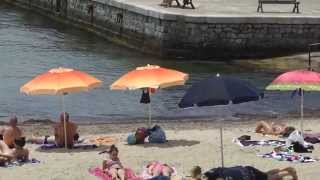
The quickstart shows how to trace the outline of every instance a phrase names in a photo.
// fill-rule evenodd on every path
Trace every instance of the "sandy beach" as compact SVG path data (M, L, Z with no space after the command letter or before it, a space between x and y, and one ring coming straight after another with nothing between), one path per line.
M144 125L143 123L117 124L88 124L79 126L79 130L81 137L88 141L100 136L109 136L117 139L116 144L120 151L119 157L124 165L131 168L138 174L142 171L143 165L150 161L156 160L173 165L177 168L179 175L184 176L189 175L189 170L196 165L200 165L204 171L221 165L219 142L219 124L213 122L202 120L204 121L192 121L157 123L166 130L168 142L164 144L127 145L126 140L128 133ZM98 179L88 173L88 168L93 167L100 166L103 159L106 158L106 154L97 154L106 148L106 146L101 146L95 149L87 150L72 150L56 149L43 151L39 149L39 145L31 144L26 144L30 151L30 156L40 161L38 164L27 164L20 167L0 168L0 179L45 179ZM224 144L225 166L244 165L250 165L262 170L291 166L297 169L299 178L307 180L319 178L320 173L318 169L320 162L306 163L297 163L280 161L258 157L256 153L266 153L272 150L271 146L244 148L232 142L233 138L243 135L249 135L254 139L271 139L269 137L258 135L253 132L257 118L255 121L236 122L224 122ZM51 132L51 125L46 125L41 124L25 124L20 126L27 137L36 136L40 137ZM305 121L305 128L307 132L320 132L320 125L318 119L314 118L307 118ZM299 122L297 118L283 119L275 119L268 120L279 121L298 127ZM313 153L307 155L316 158L320 157L320 145L316 144Z

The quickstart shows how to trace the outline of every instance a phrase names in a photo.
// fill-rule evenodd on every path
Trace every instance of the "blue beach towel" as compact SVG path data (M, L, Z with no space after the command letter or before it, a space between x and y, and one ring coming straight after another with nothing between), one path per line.
M26 161L22 161L16 160L18 161L8 162L3 165L5 166L0 166L1 167L10 168L8 167L22 166L26 164L36 164L40 163L40 161L34 158L31 159Z

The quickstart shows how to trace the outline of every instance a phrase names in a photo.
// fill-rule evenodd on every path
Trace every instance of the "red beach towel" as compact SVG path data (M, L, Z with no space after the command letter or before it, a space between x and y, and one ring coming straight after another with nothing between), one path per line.
M89 173L100 178L102 180L112 180L112 176L110 174L103 172L103 170L99 167L95 167L97 168L91 168L89 169ZM125 169L125 175L128 180L144 180L140 177L136 176L132 169L126 168Z

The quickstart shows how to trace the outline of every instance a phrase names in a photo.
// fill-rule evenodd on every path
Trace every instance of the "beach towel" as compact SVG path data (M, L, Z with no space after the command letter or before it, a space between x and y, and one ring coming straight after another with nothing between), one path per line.
M8 167L22 166L26 164L36 164L40 163L40 161L34 158L31 159L26 161L20 161L18 160L10 162L6 162L6 163L0 166L1 167L10 168Z
M309 143L316 144L316 143L320 143L320 133L304 133L303 136L305 141Z
M242 147L259 146L281 146L285 145L285 141L277 140L243 140L235 139L232 141L236 144L237 144Z
M118 139L114 137L108 136L99 136L101 137L97 137L93 139L90 139L89 142L93 144L100 145L109 145L116 144L118 141Z
M153 177L150 179L148 180L170 180L170 177L166 176L160 176L162 175Z
M45 144L55 144L55 142L54 137L46 136L43 138L31 138L26 140L27 143L34 144L40 144L38 145ZM76 141L73 142L76 143L83 143L85 139L80 139Z
M289 152L284 152L282 151L278 152L272 151L274 152L263 154L257 155L264 158L270 158L275 159L281 161L299 162L304 163L313 162L318 161L308 156L300 155L293 154Z
M99 147L95 144L74 144L72 149L93 149ZM63 147L60 147L55 144L43 144L39 147L43 150L47 150L61 148Z
M99 167L94 167L96 168L91 168L89 169L89 173L100 178L102 180L112 180L112 176L110 174L103 172L103 170ZM125 170L125 177L127 177L127 180L142 180L142 178L138 176L136 176L133 170L128 168L123 169Z

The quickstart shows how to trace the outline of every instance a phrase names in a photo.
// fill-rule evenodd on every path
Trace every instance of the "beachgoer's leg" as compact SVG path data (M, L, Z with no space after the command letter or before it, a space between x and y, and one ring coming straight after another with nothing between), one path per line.
M9 153L11 151L7 144L3 141L0 140L0 152L5 153Z
M256 126L255 132L258 133L267 134L272 133L272 128L267 122L263 121L259 121Z
M118 174L117 173L117 169L111 168L108 172L111 174L112 178L112 180L117 180L118 178L117 179Z
M162 169L162 174L165 176L169 176L170 177L173 172L172 168L167 165L164 165Z
M161 174L162 173L160 168L153 168L152 170L152 174L150 175L155 176L160 176Z
M126 180L125 173L124 169L118 169L117 171L118 177L119 175L120 180Z
M106 170L107 168L107 161L105 160L103 160L102 165L103 170Z

